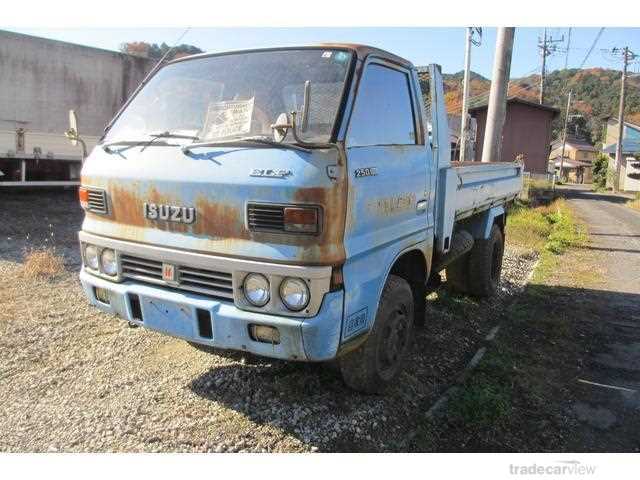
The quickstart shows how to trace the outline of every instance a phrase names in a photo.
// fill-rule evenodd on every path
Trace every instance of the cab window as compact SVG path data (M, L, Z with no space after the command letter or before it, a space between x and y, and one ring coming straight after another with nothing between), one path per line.
M412 145L416 143L415 125L410 90L409 76L401 71L378 64L369 64L362 77L350 124L347 140L348 147L355 147L379 145Z

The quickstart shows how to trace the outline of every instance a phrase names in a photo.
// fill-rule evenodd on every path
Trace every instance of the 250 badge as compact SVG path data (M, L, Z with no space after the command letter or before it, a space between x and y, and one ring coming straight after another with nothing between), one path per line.
M375 176L377 175L377 171L376 167L362 167L364 168L359 168L354 171L355 178L365 177L370 176Z

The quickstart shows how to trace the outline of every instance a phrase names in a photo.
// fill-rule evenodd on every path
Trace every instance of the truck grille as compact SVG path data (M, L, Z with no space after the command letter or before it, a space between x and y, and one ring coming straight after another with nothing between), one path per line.
M263 204L248 204L247 210L248 226L250 230L284 231L284 206Z
M107 206L106 193L104 190L94 189L88 189L88 210L95 213L102 214L106 214L108 210L107 211Z
M233 299L232 275L228 273L181 265L175 265L177 273L176 283L167 283L162 276L162 262L138 257L122 254L120 260L122 276L142 282L165 286L178 289L191 291L218 298Z

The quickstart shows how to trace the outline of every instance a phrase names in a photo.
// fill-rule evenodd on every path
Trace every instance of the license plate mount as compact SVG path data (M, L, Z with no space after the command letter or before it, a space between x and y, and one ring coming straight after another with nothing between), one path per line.
M195 328L194 315L190 307L177 303L170 302L153 298L143 297L143 308L145 321L145 325L150 328L176 336L189 338L193 338L196 332Z

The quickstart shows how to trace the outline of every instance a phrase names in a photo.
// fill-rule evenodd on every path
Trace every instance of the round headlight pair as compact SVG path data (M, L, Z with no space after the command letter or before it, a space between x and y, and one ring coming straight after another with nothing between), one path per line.
M104 273L110 276L115 276L117 273L117 263L115 251L111 249L103 249L100 257L100 261L103 273Z
M86 265L90 268L94 270L99 270L99 252L97 247L93 245L87 245L85 248L85 259Z
M270 298L270 287L269 282L265 276L257 273L251 273L245 277L243 285L245 298L252 304L257 307L262 307L267 304Z
M103 249L101 253L95 245L87 245L85 248L85 261L87 266L93 270L98 270L101 266L101 271L107 275L114 276L117 274L117 263L115 251L111 249Z
M289 310L295 311L299 311L303 309L308 305L310 297L309 290L306 284L303 280L296 278L285 278L280 285L279 291L281 300ZM244 284L244 294L247 300L253 305L257 307L263 307L270 301L270 287L268 279L263 275L255 273L251 273L245 277Z
M310 297L309 290L305 282L298 278L287 278L282 281L279 289L280 297L282 301L288 309L295 311L299 311L303 309L308 305Z

